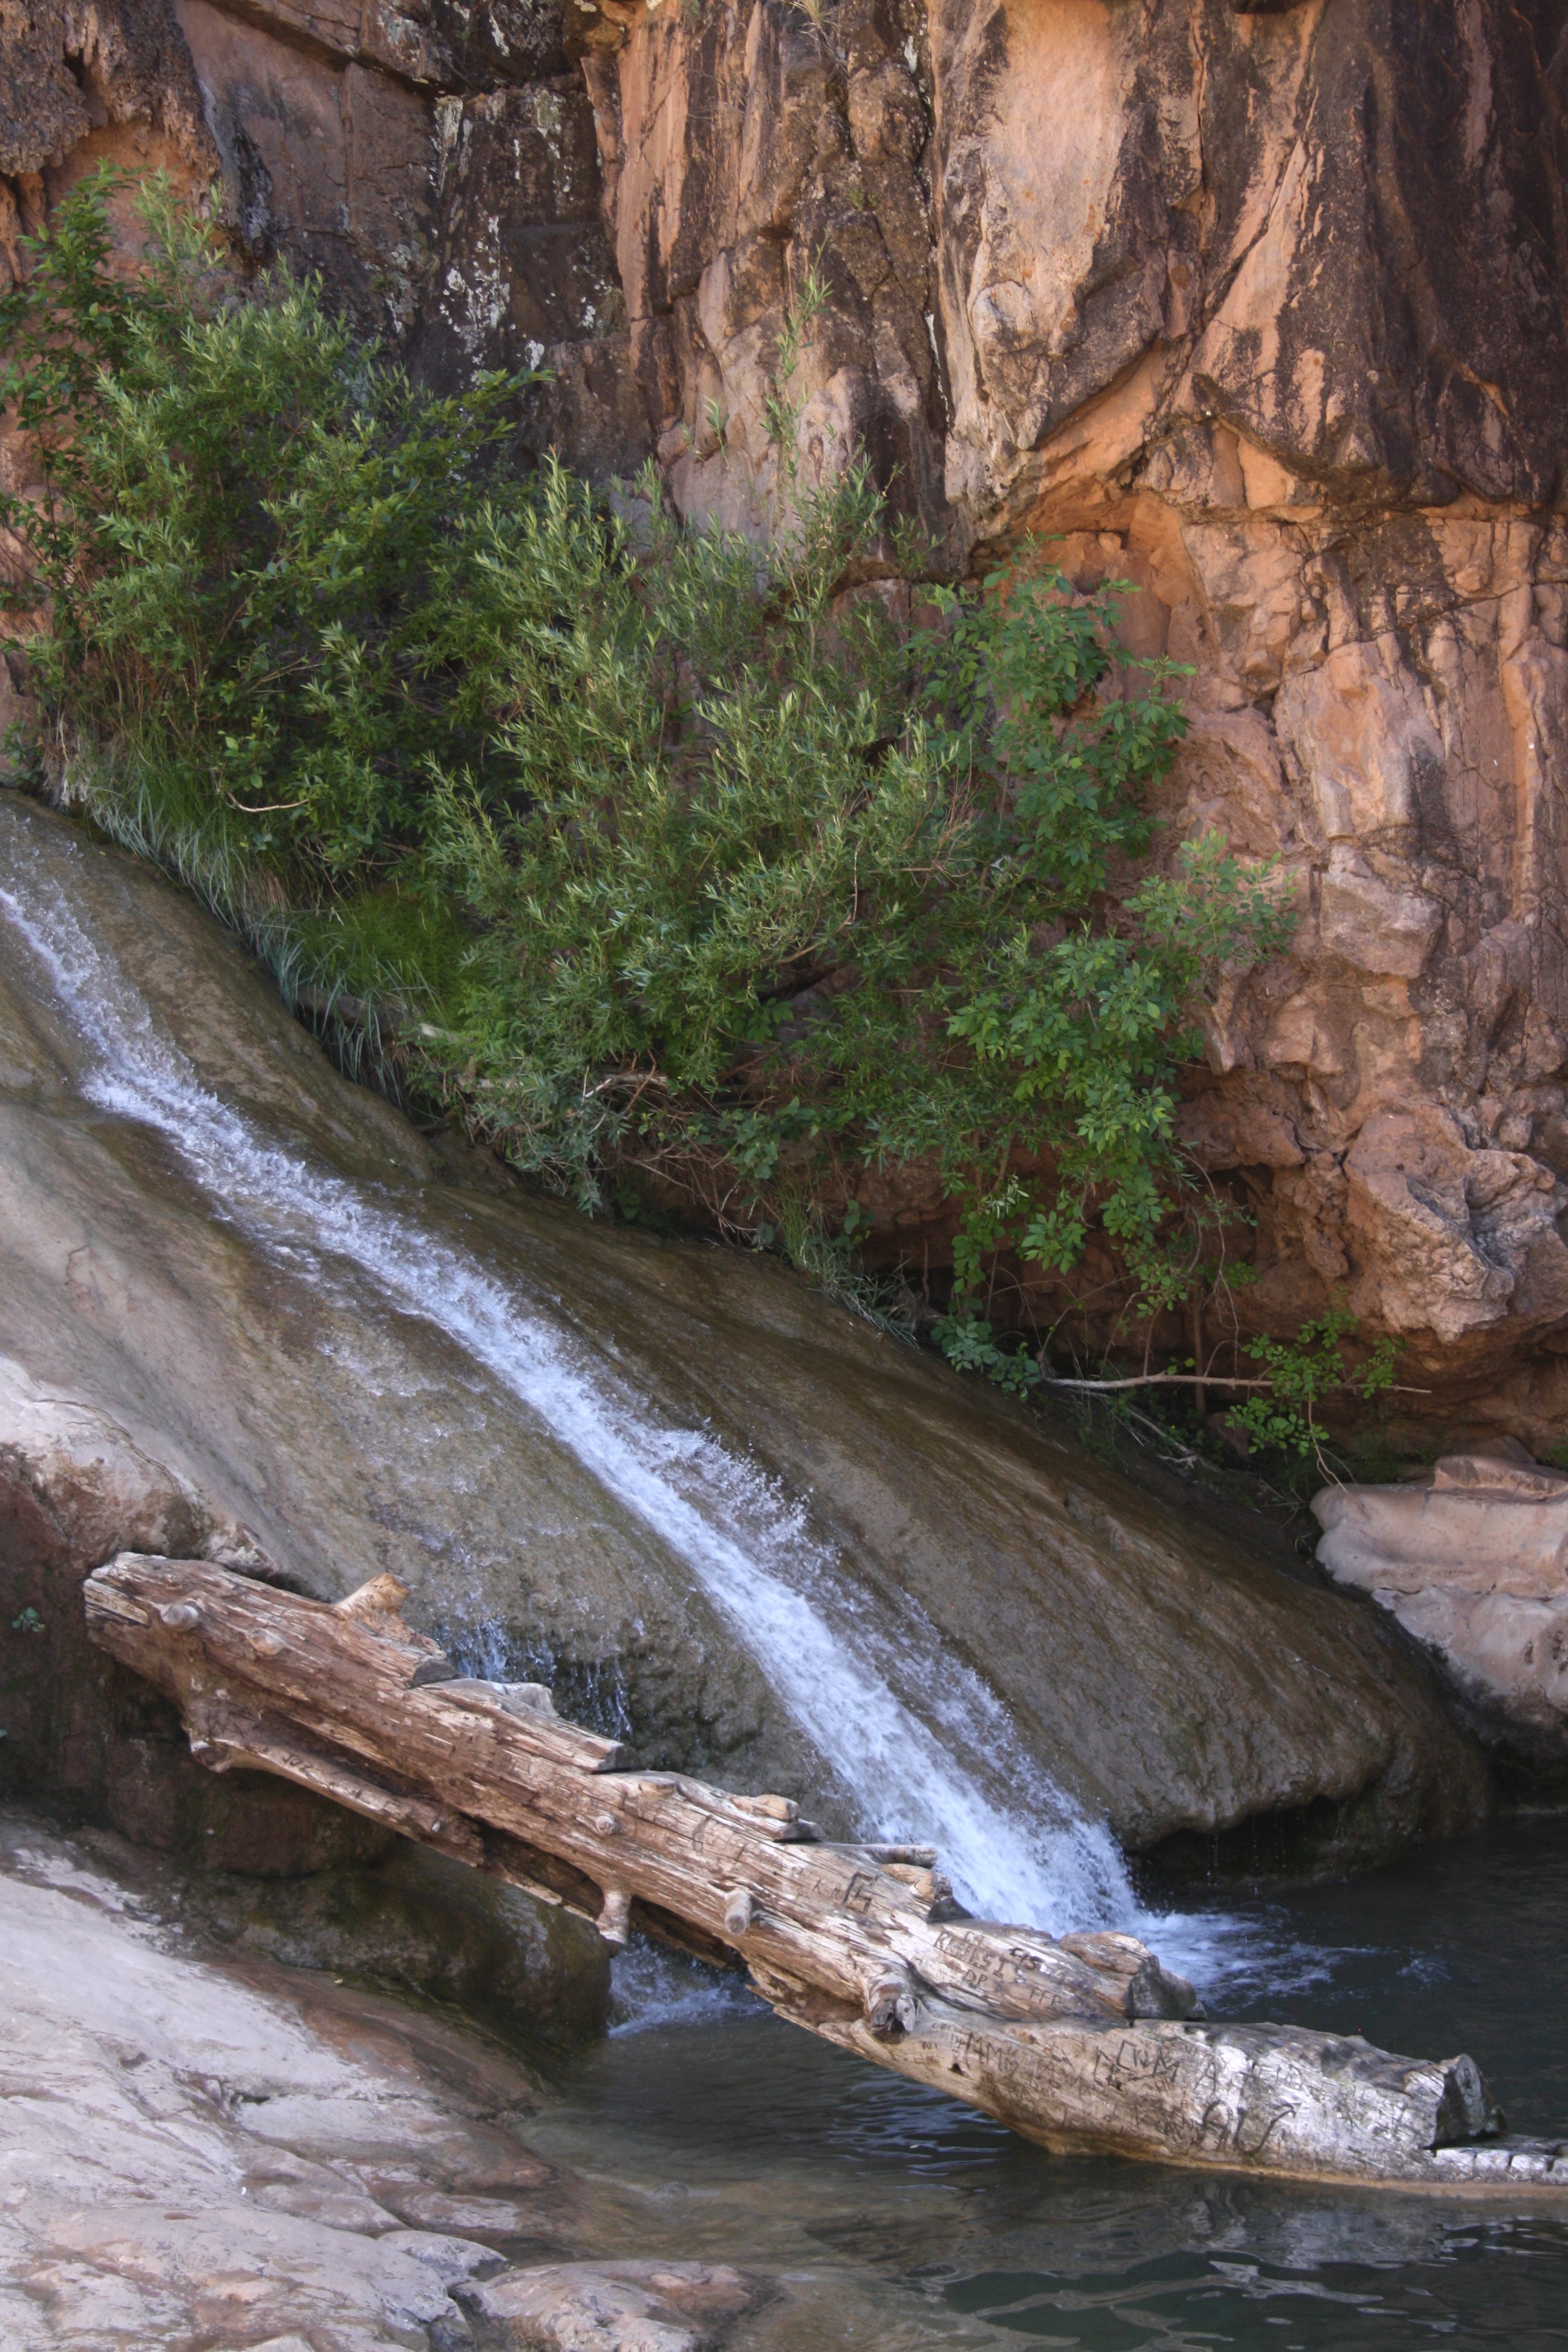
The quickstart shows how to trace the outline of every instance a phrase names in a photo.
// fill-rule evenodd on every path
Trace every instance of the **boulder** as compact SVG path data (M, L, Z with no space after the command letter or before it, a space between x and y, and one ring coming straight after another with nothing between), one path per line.
M732 2268L699 2263L628 2261L566 2263L510 2270L465 2290L462 2299L479 2325L483 2343L542 2352L704 2352L728 2336L731 2324L757 2302L759 2283Z
M177 1906L175 1886L110 1841L76 1845L23 1817L0 1817L0 1951L7 2125L0 2155L0 2325L16 2352L110 2342L423 2346L447 2352L472 2342L468 2325L448 2290L502 2265L505 2257L459 2229L408 2227L378 2192L382 2181L405 2204L450 2187L499 2188L514 2179L534 2234L556 2234L551 2177L507 2128L537 2105L535 2088L514 2063L447 2022L258 1963L243 1971L215 1962L165 1921Z
M1489 1733L1537 1762L1562 1767L1568 1759L1568 1474L1538 1465L1517 1444L1444 1456L1426 1474L1400 1486L1332 1486L1317 1495L1311 1507L1323 1531L1317 1556L1338 1584L1369 1592L1415 1637L1437 1655Z

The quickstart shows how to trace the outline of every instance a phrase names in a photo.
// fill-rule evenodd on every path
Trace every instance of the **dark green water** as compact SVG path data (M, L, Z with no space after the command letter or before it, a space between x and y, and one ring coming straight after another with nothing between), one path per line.
M579 2067L539 2138L605 2180L656 2191L675 2243L791 2275L818 2315L800 2343L899 2347L950 2343L1082 2347L1082 2351L1415 2352L1415 2347L1568 2347L1568 2209L1526 2199L1471 2203L1394 2192L1305 2189L1103 2160L1055 2158L942 2098L854 2062L774 2021L755 2004L649 1956L629 1962L627 2024ZM1517 2130L1568 2135L1568 1819L1518 1820L1377 1874L1253 1897L1189 1886L1160 1902L1222 1912L1228 1925L1208 1932L1212 2011L1354 2031L1394 2049L1439 2056L1468 2048L1481 2063ZM1206 1936L1172 1920L1166 1948Z

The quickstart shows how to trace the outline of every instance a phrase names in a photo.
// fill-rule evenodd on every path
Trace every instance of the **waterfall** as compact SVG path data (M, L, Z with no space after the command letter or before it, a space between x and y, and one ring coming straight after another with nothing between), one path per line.
M436 1234L386 1188L350 1180L287 1149L205 1086L138 989L76 919L68 889L16 826L0 910L31 949L89 1053L81 1093L106 1112L160 1132L216 1209L262 1246L307 1257L327 1276L337 1261L368 1282L374 1304L428 1320L498 1381L616 1498L676 1553L858 1808L861 1835L935 1844L962 1898L980 1914L1054 1928L1135 1924L1138 1910L1120 1853L1105 1827L1089 1822L1026 1752L994 1692L909 1605L896 1627L876 1621L809 1525L803 1504L707 1431L667 1425L574 1334L521 1298L474 1254ZM81 859L82 845L50 843L53 856Z

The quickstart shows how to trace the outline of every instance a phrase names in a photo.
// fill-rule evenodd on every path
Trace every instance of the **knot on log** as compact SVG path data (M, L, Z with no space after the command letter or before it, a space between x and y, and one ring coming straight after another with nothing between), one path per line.
M1474 2060L1464 2054L1447 2063L1444 2090L1436 2114L1433 2147L1450 2147L1496 2136L1506 2128L1506 2116L1495 2102Z
M785 1824L794 1824L799 1819L799 1806L795 1801L773 1794L763 1794L753 1796L731 1795L728 1801L741 1811L757 1816L761 1819Z
M727 1894L722 1917L726 1935L737 1940L744 1937L752 1926L753 1904L750 1890L743 1888L734 1888Z
M869 2032L878 2041L893 2041L913 2031L919 2016L919 2001L913 1980L906 1970L889 1969L873 1978L867 1986L865 1995L865 2016Z
M407 1598L409 1588L394 1575L384 1573L373 1578L333 1604L337 1615L363 1620L398 1619L403 1601Z
M501 1696L501 1703L509 1713L535 1715L560 1721L554 1704L552 1692L549 1685L535 1682L500 1683L493 1685Z
M944 1874L926 1864L884 1860L881 1864L887 1874L907 1885L930 1916L949 1917L962 1916L954 1902L951 1882Z
M372 1579L332 1605L332 1614L361 1623L379 1638L415 1654L416 1661L409 1686L418 1688L456 1679L456 1670L436 1643L409 1626L399 1612L409 1588L395 1576L384 1573Z

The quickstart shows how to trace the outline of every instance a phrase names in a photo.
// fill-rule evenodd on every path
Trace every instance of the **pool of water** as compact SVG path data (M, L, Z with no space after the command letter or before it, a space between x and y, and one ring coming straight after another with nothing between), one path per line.
M1568 2347L1568 2210L1526 2197L1471 2204L1418 2194L1308 2188L1107 2160L1054 2158L937 2095L863 2065L779 2022L731 1983L645 1952L621 1963L622 2021L608 2042L576 2064L533 2137L627 2204L625 2229L647 2234L654 2212L658 2251L747 2263L784 2278L803 2314L798 2344L914 2351L937 2343L1148 2352L1405 2352L1418 2347ZM1376 1874L1264 1894L1188 1886L1151 1898L1171 1907L1171 1941L1214 1955L1213 2011L1356 2032L1395 2051L1477 2056L1518 2130L1568 2133L1568 1818L1516 1819Z

